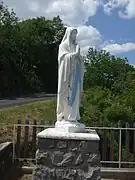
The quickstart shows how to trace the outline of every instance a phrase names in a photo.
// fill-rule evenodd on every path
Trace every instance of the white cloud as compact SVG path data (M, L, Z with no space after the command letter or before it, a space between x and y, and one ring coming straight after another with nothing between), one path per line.
M110 52L110 53L115 54L127 52L131 51L135 51L135 43L130 43L120 44L114 43L116 44L109 44L105 46L104 47L103 49Z
M66 25L71 26L77 27L78 31L78 41L81 47L81 50L84 55L88 50L89 46L96 47L100 44L101 40L101 35L99 31L95 28L91 26L87 26L83 25L88 21L89 17L93 16L95 15L100 4L100 0L39 0L26 0L22 1L14 0L4 0L4 3L8 5L9 6L16 6L16 12L19 17L24 19L32 17L41 16L45 16L45 17L50 19L54 17L55 16L59 15L60 17Z
M105 12L109 14L115 9L117 9L120 17L124 18L128 18L135 17L135 0L109 0L104 3L106 1L102 0L26 0L22 1L18 0L4 0L4 3L10 7L14 7L15 10L17 14L20 18L25 18L23 19L39 16L45 16L45 17L50 19L54 17L55 16L59 15L63 22L69 26L73 26L77 27L79 33L77 39L79 43L81 46L81 50L83 54L87 53L88 48L91 46L91 47L102 48L115 54L135 50L135 44L133 43L118 44L114 41L113 40L108 42L107 41L103 43L102 41L102 37L100 33L97 29L92 26L88 26L84 25L88 20L90 17L95 15L100 5L101 4L102 4Z
M77 39L81 47L81 50L83 54L86 54L88 50L88 49L90 46L93 47L98 47L99 45L100 43L101 45L101 35L99 31L95 28L91 26L83 26L85 25L78 27L78 37Z
M28 1L27 3L30 11L35 12L41 11L40 10L40 4L36 1L31 1L33 2Z
M78 25L82 24L87 21L89 17L95 15L99 6L99 0L68 0L70 1L64 0L40 0L42 1L36 0L26 0L26 4L28 5L28 9L33 12L36 12L44 14L47 17L51 18L57 15L60 15L61 19L67 24L74 25Z
M119 10L118 11L118 13L119 17L124 18L131 18L135 17L135 0L111 0L107 1L107 3L103 3L104 11L105 13L110 14L111 14L111 12L115 9Z

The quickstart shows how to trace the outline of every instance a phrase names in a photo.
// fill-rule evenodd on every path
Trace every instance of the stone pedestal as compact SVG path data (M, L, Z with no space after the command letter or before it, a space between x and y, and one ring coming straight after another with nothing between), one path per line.
M38 134L38 149L36 154L36 158L37 164L35 169L33 172L33 180L100 180L100 166L99 143L99 137L96 132L92 130L84 133L68 133L58 131L56 128L50 128L45 130Z

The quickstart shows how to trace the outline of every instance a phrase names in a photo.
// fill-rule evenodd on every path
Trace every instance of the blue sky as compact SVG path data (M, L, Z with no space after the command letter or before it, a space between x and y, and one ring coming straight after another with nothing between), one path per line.
M117 43L123 44L128 42L132 42L135 43L135 30L134 32L135 26L135 18L127 19L123 19L118 17L118 15L117 11L114 11L111 16L110 14L109 16L104 13L102 8L99 10L98 10L95 16L89 18L89 20L88 24L90 24L95 27L99 30L103 37L104 41L110 41L112 40ZM126 57L128 58L130 63L133 64L135 64L135 50L133 50L133 51L121 53L117 54L119 55L117 56Z
M130 64L135 64L135 35L134 31L135 25L135 0L22 0L24 1L16 0L3 0L5 5L6 5L10 8L13 8L19 18L24 19L30 18L38 16L44 16L47 18L51 19L55 16L59 15L65 25L76 27L78 30L78 35L77 40L81 47L82 54L86 54L89 47L93 47L106 50L113 54L117 56L124 57L128 57Z

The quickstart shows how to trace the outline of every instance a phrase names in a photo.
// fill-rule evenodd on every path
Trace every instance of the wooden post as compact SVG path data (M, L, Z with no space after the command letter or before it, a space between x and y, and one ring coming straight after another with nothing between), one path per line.
M37 120L35 119L33 124L34 126L33 125L32 138L32 157L34 158L35 157L36 149L36 135L37 129L36 124L37 126Z
M126 160L129 161L129 131L130 130L126 129ZM127 122L126 124L126 128L129 128L129 124Z
M25 126L24 134L25 132L24 137L24 159L27 155L28 147L29 143L28 145L29 142L28 140L29 134L29 126ZM27 125L29 125L29 116L27 116L25 123Z
M41 123L42 126L44 125L44 120L42 118ZM40 131L43 131L44 129L44 127L42 127L40 129Z
M17 137L16 148L16 152L17 158L20 158L20 154L21 148L20 149L21 145L21 125L20 127L21 122L21 118L20 115L18 119L17 132Z

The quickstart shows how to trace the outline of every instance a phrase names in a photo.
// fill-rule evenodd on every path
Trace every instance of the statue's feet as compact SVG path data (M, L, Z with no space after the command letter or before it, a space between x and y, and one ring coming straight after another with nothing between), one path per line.
M62 121L57 121L55 124L55 129L56 127L59 131L63 132L76 133L81 133L87 131L85 129L85 125L82 123L77 122L79 121L72 121L60 120Z

